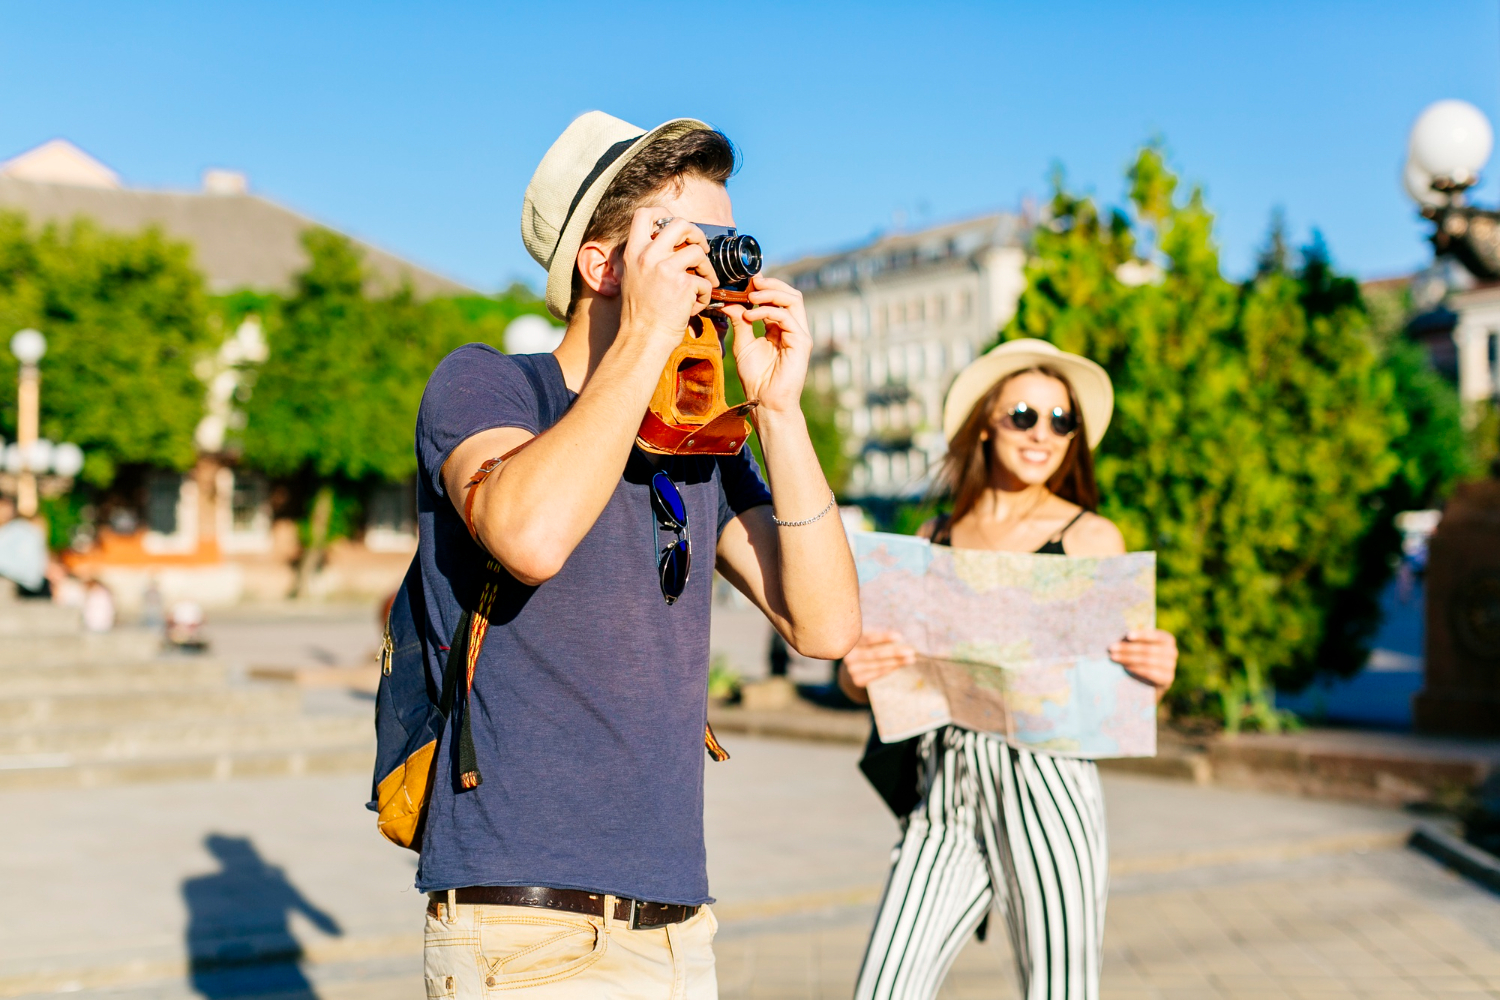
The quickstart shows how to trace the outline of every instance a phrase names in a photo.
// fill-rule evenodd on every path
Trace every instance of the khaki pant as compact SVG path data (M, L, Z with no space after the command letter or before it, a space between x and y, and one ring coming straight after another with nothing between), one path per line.
M691 919L678 924L632 930L623 922L613 919L614 897L606 897L606 916L596 917L532 907L458 904L450 915L447 905L438 906L439 916L427 915L424 954L424 975L428 1000L470 1000L514 994L540 1000L718 1000L712 942L718 923L706 905Z

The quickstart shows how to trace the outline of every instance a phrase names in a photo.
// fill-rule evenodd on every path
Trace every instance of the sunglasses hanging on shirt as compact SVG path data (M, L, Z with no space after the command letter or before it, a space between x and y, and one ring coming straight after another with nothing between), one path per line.
M686 507L681 493L666 473L658 471L652 477L650 484L658 553L658 573L662 594L668 606L673 604L684 592L689 576L691 560L691 550ZM665 532L670 532L674 537L669 540L662 539Z
M1041 412L1023 401L1018 403L1003 415L1001 422L1003 426L1020 431L1029 431L1037 425ZM1060 407L1055 407L1047 414L1052 432L1059 437L1070 437L1078 430L1078 421L1075 414Z

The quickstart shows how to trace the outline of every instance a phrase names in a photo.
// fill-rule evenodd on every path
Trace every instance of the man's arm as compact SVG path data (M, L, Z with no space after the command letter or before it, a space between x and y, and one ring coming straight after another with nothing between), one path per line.
M584 385L575 403L560 421L473 488L472 525L477 539L515 578L535 586L555 576L602 512L622 475L641 419L668 356L680 340L697 302L705 303L714 280L701 231L684 221L672 222L653 240L653 219L663 211L644 207L635 213L629 238L619 259L621 308L619 332ZM518 427L502 427L477 433L456 447L441 470L446 493L463 516L471 478L482 464L528 442L534 435Z
M833 497L816 457L799 404L812 344L799 292L783 282L759 276L752 281L752 310L726 309L735 323L734 352L747 397L760 400L755 416L774 505L750 508L725 526L718 545L718 570L761 609L791 646L803 655L830 660L843 656L859 638L861 624L855 566L836 507L811 523L797 526L776 526L771 512L784 521L811 519L827 509ZM766 336L755 339L751 326L757 320L766 321Z

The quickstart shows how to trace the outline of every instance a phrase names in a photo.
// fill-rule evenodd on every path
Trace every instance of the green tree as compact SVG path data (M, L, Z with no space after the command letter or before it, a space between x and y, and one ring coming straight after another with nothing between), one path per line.
M84 482L99 488L110 483L123 464L187 470L196 458L193 433L204 411L204 385L194 373L195 363L216 346L202 284L187 245L171 241L152 228L136 234L107 233L85 219L32 231L22 215L0 212L0 331L5 341L17 328L34 327L46 334L49 350L42 362L41 433L54 441L71 440L85 448ZM0 425L7 437L15 436L15 394L0 392ZM17 364L8 350L0 349L0 385L14 385Z
M299 589L304 589L330 538L346 531L356 521L359 498L372 483L405 481L415 474L414 431L416 413L427 378L441 357L471 339L500 342L504 317L467 299L418 301L407 287L385 296L370 296L362 256L347 238L316 228L303 235L310 261L291 294L267 316L268 358L254 373L242 442L244 462L277 477L299 479L310 501Z
M845 450L845 434L838 422L838 404L834 393L816 390L810 376L800 400L810 439L826 479L835 493L841 492L846 485L852 462ZM731 406L746 401L733 354L732 336L724 345L724 363L727 401ZM758 435L752 433L749 443L756 460L764 471L764 459ZM756 335L763 335L764 324L756 324Z
M1102 363L1116 387L1115 419L1099 450L1097 466L1105 514L1119 524L1131 548L1157 549L1159 622L1179 635L1183 655L1171 702L1181 711L1218 713L1231 728L1246 724L1274 729L1273 680L1306 678L1329 646L1332 625L1352 623L1350 593L1376 584L1361 568L1389 553L1388 542L1362 549L1381 523L1382 499L1403 470L1418 492L1434 489L1444 474L1433 469L1428 445L1397 393L1400 381L1370 326L1356 283L1334 272L1319 241L1306 251L1301 269L1290 271L1283 236L1276 234L1256 276L1241 286L1223 277L1201 191L1182 198L1158 148L1146 148L1129 171L1130 208L1103 215L1091 200L1070 195L1058 181L1049 224L1038 229L1025 292L1002 339L1037 336ZM1357 660L1361 628L1345 626L1340 640Z

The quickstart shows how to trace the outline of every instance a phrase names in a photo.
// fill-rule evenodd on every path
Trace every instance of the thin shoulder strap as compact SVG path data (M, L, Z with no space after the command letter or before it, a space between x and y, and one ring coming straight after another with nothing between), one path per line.
M1069 529L1081 519L1087 512L1085 509L1079 509L1081 510L1048 541L1061 543L1063 537Z
M938 515L937 521L934 525L930 541L934 544L950 544L952 518L950 513L943 513Z

